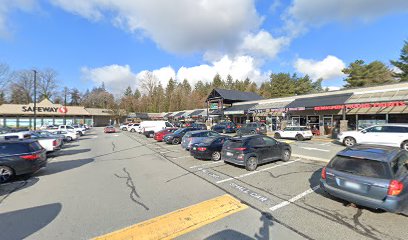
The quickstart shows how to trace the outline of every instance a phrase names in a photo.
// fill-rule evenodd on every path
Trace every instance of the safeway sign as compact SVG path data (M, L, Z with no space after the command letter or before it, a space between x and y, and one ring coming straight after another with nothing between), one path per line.
M68 112L68 111L67 107L63 106L59 108L58 107L58 112L63 113L64 114Z

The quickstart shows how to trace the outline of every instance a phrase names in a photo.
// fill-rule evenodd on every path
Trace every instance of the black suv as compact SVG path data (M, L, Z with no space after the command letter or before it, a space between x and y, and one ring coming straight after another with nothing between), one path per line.
M265 124L263 123L256 122L252 122L244 125L240 128L237 130L237 134L267 134L267 128Z
M291 154L291 148L289 144L277 141L275 139L262 135L247 135L249 136L234 137L224 143L221 154L223 161L243 166L249 171L254 171L260 163L261 164L266 163L271 161L278 160L289 161Z
M29 139L27 140L6 140L0 141L0 183L7 182L15 176L24 174L33 173L41 168L46 166L47 160L46 154L46 150L42 148L38 141Z

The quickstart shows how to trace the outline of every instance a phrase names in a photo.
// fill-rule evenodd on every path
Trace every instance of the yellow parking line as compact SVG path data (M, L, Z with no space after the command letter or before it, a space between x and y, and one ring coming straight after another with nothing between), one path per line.
M172 239L176 237L187 233L232 214L238 212L247 208L248 206L243 204L238 200L230 195L226 194L191 206L148 220L114 232L94 238L94 240L110 240L151 239Z
M296 141L290 140L279 140L282 142L288 143L289 144L294 142Z

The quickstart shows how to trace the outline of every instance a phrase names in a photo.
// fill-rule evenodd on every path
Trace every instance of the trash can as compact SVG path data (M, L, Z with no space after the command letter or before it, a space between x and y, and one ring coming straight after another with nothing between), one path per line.
M333 139L337 139L337 137L340 131L340 128L336 128L332 129L331 139L332 138Z

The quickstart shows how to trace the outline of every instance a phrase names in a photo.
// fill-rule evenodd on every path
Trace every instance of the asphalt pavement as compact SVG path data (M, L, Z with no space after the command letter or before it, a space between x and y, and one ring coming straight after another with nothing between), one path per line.
M156 142L136 133L123 132L104 134L101 128L96 128L78 141L69 144L49 160L48 166L30 177L21 177L10 183L0 185L0 239L89 239L101 236L108 239L138 231L146 234L132 237L140 239L154 233L181 239L389 239L408 239L408 217L400 215L351 206L345 202L331 198L321 191L318 185L321 169L336 152L345 148L327 141L311 141L297 142L285 139L292 146L293 156L290 162L278 161L260 166L257 171L249 172L243 168L221 162L196 160L178 145L168 145Z

